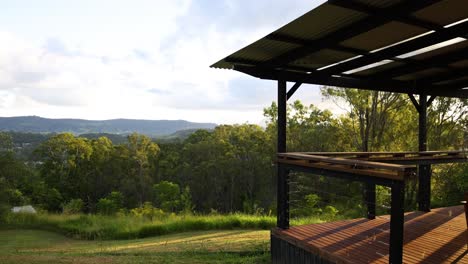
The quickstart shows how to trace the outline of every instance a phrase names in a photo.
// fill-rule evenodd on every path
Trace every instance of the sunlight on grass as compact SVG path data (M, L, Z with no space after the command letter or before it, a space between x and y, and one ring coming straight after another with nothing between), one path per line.
M0 234L0 263L141 263L146 262L171 263L267 263L269 256L269 231L237 230L187 232L183 233L150 238L131 240L123 240L87 241L71 239L48 231L30 230L2 230Z
M43 214L34 215L20 214L10 214L7 218L4 227L18 229L37 229L57 232L70 237L90 240L99 239L103 240L118 239L130 239L143 238L192 231L224 230L247 229L269 230L276 225L276 218L271 216L263 216L240 214L216 215L169 215L151 220L145 218L130 216L120 216L116 217L112 216L92 215L65 215ZM311 217L307 218L292 219L292 225L315 223L323 222L317 217Z

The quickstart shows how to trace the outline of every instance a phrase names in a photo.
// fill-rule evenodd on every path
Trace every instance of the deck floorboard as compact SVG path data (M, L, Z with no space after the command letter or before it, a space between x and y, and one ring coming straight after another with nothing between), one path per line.
M388 249L389 237L389 216L380 216L373 220L363 218L325 223L295 226L286 230L272 229L272 235L293 245L331 262L342 263L388 263L389 257ZM468 264L468 253L467 245L468 235L463 206L455 206L435 209L428 213L418 212L410 212L405 214L404 247L403 263L453 263Z

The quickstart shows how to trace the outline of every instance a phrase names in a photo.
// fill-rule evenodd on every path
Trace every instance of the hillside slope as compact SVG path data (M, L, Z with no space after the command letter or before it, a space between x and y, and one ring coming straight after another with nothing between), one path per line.
M38 133L53 133L70 132L77 135L81 134L92 133L129 134L135 132L151 136L156 136L169 135L178 131L190 129L212 129L217 125L213 123L198 123L181 120L148 120L126 119L117 119L97 121L93 120L75 119L51 119L34 116L22 116L18 117L0 117L0 131L12 131Z

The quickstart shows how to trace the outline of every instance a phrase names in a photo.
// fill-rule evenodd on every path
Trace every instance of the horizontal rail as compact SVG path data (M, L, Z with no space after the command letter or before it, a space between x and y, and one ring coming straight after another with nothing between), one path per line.
M297 153L310 155L331 156L357 156L361 157L378 156L383 156L406 157L411 157L434 156L461 156L468 157L468 151L458 150L454 150L452 151L434 151L412 152L287 152L290 153Z
M277 162L284 164L328 170L329 171L334 171L366 176L377 177L394 180L402 180L406 177L413 174L416 170L415 166L409 165L402 165L360 160L335 157L322 156L299 153L277 153Z
M435 151L413 152L291 152L287 154L317 155L329 157L335 157L367 161L371 161L392 164L408 164L412 165L423 164L427 165L432 164L451 163L464 162L468 162L468 153L465 151Z
M382 169L396 171L404 171L414 167L410 165L403 165L391 164L379 162L367 161L352 159L341 158L337 157L333 157L314 155L298 153L278 153L278 158L294 159L299 160L317 161L336 164L350 165L356 167L363 167L377 169Z

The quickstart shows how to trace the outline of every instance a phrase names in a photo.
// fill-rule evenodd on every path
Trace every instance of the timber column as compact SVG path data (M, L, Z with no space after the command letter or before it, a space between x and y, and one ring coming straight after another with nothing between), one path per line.
M288 172L281 163L277 163L277 227L284 229L289 228L289 195ZM286 152L286 124L287 116L286 112L287 104L287 90L286 81L278 80L278 110L277 133L277 152L282 153Z
M419 184L418 193L418 211L430 212L431 181L431 165L418 165L418 180ZM419 94L419 132L418 136L419 142L419 152L427 151L427 106L428 108L427 95L425 94Z

